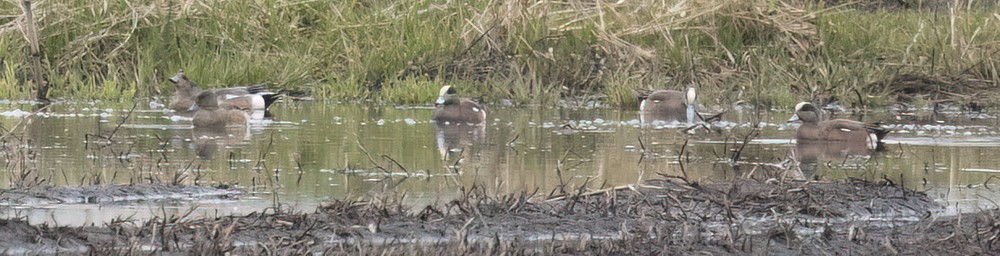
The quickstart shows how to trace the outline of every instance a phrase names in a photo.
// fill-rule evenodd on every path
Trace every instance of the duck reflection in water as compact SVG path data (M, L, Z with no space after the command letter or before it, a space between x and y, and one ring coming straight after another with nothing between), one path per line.
M223 127L217 126L201 127L195 126L192 130L192 138L194 142L196 157L203 159L213 159L214 155L220 148L237 147L247 144L254 133L260 134L269 123L271 116L270 112L265 110L256 110L247 113L249 118L247 125L237 126L227 126Z
M799 164L799 168L802 173L802 179L817 179L822 178L816 176L820 166L828 163L840 165L843 167L854 165L860 166L864 165L871 156L880 151L876 149L870 149L866 144L831 141L821 141L799 140L795 145L793 155Z
M251 139L247 127L205 128L196 127L192 131L192 136L195 148L195 154L198 158L208 160L213 159L217 151L221 148L234 147L246 144Z
M464 154L466 150L481 141L485 136L485 126L481 125L449 124L435 124L435 136L437 148L443 161L455 155L460 155Z

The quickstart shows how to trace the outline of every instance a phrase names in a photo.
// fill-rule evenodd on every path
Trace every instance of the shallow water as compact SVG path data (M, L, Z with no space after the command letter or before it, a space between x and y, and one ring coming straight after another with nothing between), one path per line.
M792 140L796 125L786 123L788 112L728 113L713 133L701 128L686 135L679 124L641 125L638 112L609 109L527 107L515 108L491 107L490 121L484 128L462 126L443 129L429 121L433 109L428 106L395 106L290 102L272 107L273 118L255 123L249 130L238 130L221 137L190 130L190 119L139 107L129 116L130 105L73 102L54 104L35 116L30 105L14 103L0 104L0 125L14 132L5 138L0 158L6 165L0 176L0 186L11 187L34 183L68 186L116 183L171 182L214 186L227 185L244 189L247 193L239 200L215 199L158 203L145 202L122 205L22 205L6 210L7 216L27 216L30 221L77 225L105 222L122 215L142 219L165 211L182 212L196 204L204 215L248 212L279 204L306 211L326 200L352 198L381 191L404 191L413 205L447 200L458 195L461 187L484 186L501 193L527 191L543 195L573 190L585 185L593 189L631 184L663 175L684 176L693 181L707 182L788 170L790 177L828 181L846 178L889 179L930 195L947 206L946 214L993 206L1000 173L1000 131L994 119L936 122L897 121L891 116L870 116L864 120L888 120L896 130L886 142L886 151L870 155L865 148L838 144L798 145ZM760 132L739 151L751 130L750 123L760 123ZM735 153L740 152L740 165L731 165ZM793 168L790 159L801 160L801 168Z

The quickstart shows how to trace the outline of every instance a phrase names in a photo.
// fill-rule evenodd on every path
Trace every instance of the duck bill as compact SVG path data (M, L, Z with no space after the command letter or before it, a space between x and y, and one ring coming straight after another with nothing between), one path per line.
M193 104L187 109L188 112L192 112L197 110L199 108L197 104L197 103Z
M443 105L445 102L445 98L444 96L440 96L436 99L435 104L436 106Z
M786 121L789 123L796 122L800 121L799 116L797 114L793 114L793 116L789 119Z

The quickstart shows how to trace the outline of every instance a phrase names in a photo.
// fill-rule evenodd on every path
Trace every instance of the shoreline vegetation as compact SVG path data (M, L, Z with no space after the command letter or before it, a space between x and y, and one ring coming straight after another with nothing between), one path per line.
M635 107L632 88L681 88L692 83L700 88L702 104L724 106L740 101L785 109L802 100L824 101L834 96L850 107L882 106L901 101L916 104L947 100L987 107L1000 102L997 91L1000 20L994 3L961 0L867 1L758 0L684 1L481 1L465 3L442 1L262 1L156 0L137 3L122 1L34 1L33 16L38 40L30 43L21 1L0 1L0 48L9 54L0 57L0 98L33 98L28 71L33 56L39 56L53 98L88 99L146 99L168 95L174 90L165 79L182 68L193 80L208 86L270 82L281 88L307 91L322 100L368 100L391 103L430 103L441 84L456 85L464 94L490 104L507 98L516 103L553 103L569 97L603 101L615 106ZM33 42L41 46L38 55L29 54Z

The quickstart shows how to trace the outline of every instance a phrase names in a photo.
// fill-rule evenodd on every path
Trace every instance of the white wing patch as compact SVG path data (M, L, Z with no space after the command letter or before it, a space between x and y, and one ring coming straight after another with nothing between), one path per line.
M250 99L252 99L251 108L254 109L263 109L266 107L266 103L262 95L255 95Z
M474 107L472 107L472 110L475 112L480 112L480 108Z
M878 146L878 140L877 135L873 134L868 134L866 141L867 148L870 149L876 149Z
M847 128L840 128L839 130L843 132L852 132L852 130Z

